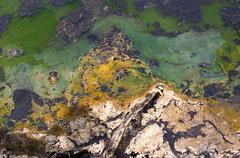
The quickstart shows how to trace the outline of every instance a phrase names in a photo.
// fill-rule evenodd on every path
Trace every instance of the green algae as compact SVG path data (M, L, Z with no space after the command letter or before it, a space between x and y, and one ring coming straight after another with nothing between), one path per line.
M149 64L149 60L153 58L157 59L160 63L160 67L150 67L154 74L156 76L163 80L169 81L175 83L178 87L187 80L191 79L194 83L198 87L209 82L216 80L220 80L224 81L226 79L221 71L220 67L214 64L216 60L217 50L222 45L223 41L221 35L219 31L213 29L203 33L199 33L191 31L180 35L174 38L162 37L158 37L151 35L147 33L147 29L144 24L140 21L133 18L129 18L116 16L110 16L103 19L95 24L91 31L101 36L101 33L111 29L111 27L116 26L120 27L124 33L132 39L134 47L142 52L141 59L145 62ZM199 64L209 64L210 67L206 70L200 67Z
M214 26L220 29L223 29L224 27L223 21L221 15L219 14L221 9L226 5L226 4L222 2L217 1L211 4L203 5L201 8L201 10L203 14L202 19L200 23L200 25L203 29L205 24L210 24L208 25Z
M19 0L0 0L0 15L7 13L16 14L17 14L18 9L20 2Z
M65 16L71 12L76 10L80 8L81 4L81 0L76 0L71 3L67 4L63 6L59 6L57 7L50 5L49 4L47 8L53 10L57 18L59 19L64 16Z
M12 44L23 49L26 54L39 52L41 50L45 47L48 41L52 38L55 33L55 31L57 24L57 20L53 11L49 10L44 10L35 15L35 16L20 18L14 18L10 23L7 30L0 39L0 46L4 47L7 45Z
M140 13L140 19L141 19L145 22L147 22L153 24L154 22L158 22L160 23L160 27L165 30L165 31L170 32L178 30L177 24L178 22L177 23L177 18L173 17L165 16L161 14L157 11L153 9L149 9L151 8L147 9L144 9L144 11ZM154 31L154 28L153 29Z
M222 47L218 50L217 62L221 67L224 73L227 74L230 70L234 70L234 69L237 65L237 63L240 59L240 48L239 46L235 46L234 44L229 42L225 42Z
M0 38L0 48L2 48L6 51L9 47L9 46L13 46L24 50L23 56L16 58L12 60L9 60L5 58L0 59L1 60L0 65L5 66L14 66L22 62L28 63L34 65L38 65L43 64L41 60L34 58L34 55L40 52L45 49L54 38L56 33L56 29L58 21L61 17L66 15L72 11L77 9L80 5L80 1L78 0L66 5L58 7L55 7L49 4L48 3L44 4L44 9L33 16L27 17L19 17L18 12L19 1L15 2L16 1L11 1L1 0L0 7L3 7L3 9L0 9L3 13L10 12L8 13L13 13L7 30Z

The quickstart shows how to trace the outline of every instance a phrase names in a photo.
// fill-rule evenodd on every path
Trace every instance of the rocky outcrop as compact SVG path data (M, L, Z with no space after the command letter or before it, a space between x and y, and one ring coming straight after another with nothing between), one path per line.
M128 109L124 110L114 108L110 102L97 106L92 107L87 117L80 117L74 121L70 121L65 125L68 130L67 134L60 136L55 136L48 134L35 134L27 130L16 132L10 132L4 141L11 141L12 135L25 134L29 139L33 139L42 142L45 146L45 156L54 157L73 157L77 155L83 155L91 157L122 157L175 157L231 157L240 155L239 139L236 134L225 121L215 115L207 110L206 103L186 98L177 94L168 87L160 84L148 92L145 97L138 99L131 103ZM6 153L11 153L4 150L2 157ZM11 149L12 146L7 147Z
M84 1L82 7L78 10L69 14L65 17L62 18L59 23L58 26L57 30L58 34L62 36L65 43L68 43L78 39L81 36L87 31L89 30L95 21L98 16L102 16L106 14L107 12L108 8L105 7L103 1L101 0L87 0L89 1Z
M81 10L71 13L67 16L63 18L60 22L58 26L57 31L63 38L66 44L77 39L91 27L94 21L91 12L88 11L84 9L81 9Z

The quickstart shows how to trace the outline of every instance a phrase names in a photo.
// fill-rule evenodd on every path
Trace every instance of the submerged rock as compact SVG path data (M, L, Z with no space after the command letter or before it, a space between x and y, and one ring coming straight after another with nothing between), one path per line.
M23 89L18 89L14 91L13 96L14 108L11 112L11 115L9 117L10 119L19 120L20 120L27 117L30 113L30 111L32 107L32 101L33 101L39 105L43 105L43 101L40 97L40 96L33 92L29 90Z
M73 2L75 0L49 0L50 3L55 6L62 6L69 3Z
M233 88L233 94L237 96L240 96L240 84L236 86Z
M233 26L238 33L240 32L240 9L239 7L235 7L231 6L229 7L225 7L221 10L221 14L223 18L224 22L226 26Z
M149 62L150 66L158 68L160 64L158 60L156 59L150 59Z
M21 0L21 1L19 9L19 15L23 17L26 16L31 16L37 13L43 6L42 1L40 0Z
M59 35L61 35L66 44L76 40L91 28L91 27L95 21L99 16L103 16L108 12L106 8L105 10L104 4L102 0L86 0L88 1L83 1L82 7L79 10L72 12L66 16L61 19L58 25L57 31Z
M58 33L62 36L65 42L68 43L77 39L91 27L94 21L91 12L85 9L81 9L81 10L71 13L67 16L62 18L59 24L57 29Z
M11 16L11 15L7 13L1 16L0 17L0 34L6 31L7 27L8 24Z
M204 97L209 98L217 99L218 98L225 99L230 97L230 95L227 91L227 89L223 84L219 83L214 83L204 86Z
M208 4L214 2L214 0L187 0L189 1L181 0L170 0L166 1L148 0L139 0L135 5L139 10L143 10L145 6L149 5L152 6L152 5L156 7L162 13L169 16L174 16L178 17L179 21L184 22L192 22L197 23L201 20L202 16L201 9L200 10L201 5L206 4Z

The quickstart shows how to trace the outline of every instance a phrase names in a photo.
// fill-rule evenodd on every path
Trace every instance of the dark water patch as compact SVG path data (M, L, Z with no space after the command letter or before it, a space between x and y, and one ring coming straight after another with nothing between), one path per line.
M0 17L0 34L6 31L7 27L8 24L10 20L10 17L11 15L7 13L1 16ZM1 55L1 51L0 53Z
M42 7L43 9L43 5L41 0L21 0L21 3L19 9L19 15L22 17L35 15L33 14L36 14Z
M4 68L0 66L0 82L4 82L6 80Z
M25 89L18 89L14 91L13 96L14 108L11 112L10 116L8 117L11 119L18 120L22 120L20 119L26 118L30 111L32 107L32 101L33 101L39 105L43 105L43 101L40 97L40 96L33 92L33 91Z
M99 40L98 36L94 34L91 34L87 36L87 38L91 44L92 43L99 41Z
M1 86L0 88L0 92L4 90L6 87L5 86Z
M239 84L233 88L233 94L236 96L240 96L240 84Z
M55 6L62 6L73 2L75 0L49 0L50 3Z
M204 87L204 97L208 98L219 99L217 98L226 99L230 97L230 95L227 91L226 87L223 84L219 83L213 83L209 84L205 86Z
M231 79L232 79L238 76L239 74L239 72L235 70L230 70L228 73L228 78Z

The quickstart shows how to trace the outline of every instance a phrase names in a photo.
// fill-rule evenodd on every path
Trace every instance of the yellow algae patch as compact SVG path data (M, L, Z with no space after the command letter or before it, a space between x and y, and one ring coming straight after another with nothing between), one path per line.
M73 109L71 107L61 104L55 105L56 107L56 119L67 119L71 117L74 117L73 113Z
M88 54L83 57L80 62L78 67L75 72L74 78L66 93L67 98L70 102L74 102L80 107L87 107L101 104L107 101L112 101L116 105L123 107L125 107L135 98L151 88L156 82L156 80L149 69L146 64L139 60L131 58L127 55L123 53L118 53L118 48L110 48L106 50L102 50L101 48L96 48L98 49L93 50Z
M224 120L229 124L231 128L236 131L240 131L240 111L237 110L236 107L235 107L229 103L226 102L222 103L216 102L215 103L208 107L208 110L215 115L220 118ZM239 104L238 107L240 106Z

